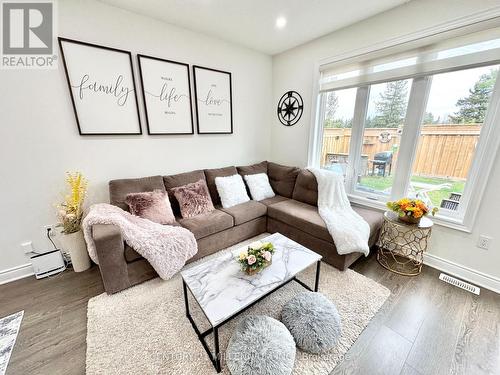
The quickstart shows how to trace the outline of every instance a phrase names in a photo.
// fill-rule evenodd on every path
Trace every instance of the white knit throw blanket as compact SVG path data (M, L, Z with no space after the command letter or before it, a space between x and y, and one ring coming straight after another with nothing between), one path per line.
M369 253L368 241L370 233L370 228L368 223L358 214L352 209L346 193L342 176L330 171L314 168L308 168L315 176L318 183L318 208L319 214L324 221L328 230L334 241L338 253L341 255L357 252L362 252L366 257Z
M92 235L92 225L101 224L111 224L119 227L125 242L149 262L161 278L165 280L170 278L182 268L186 261L197 253L198 249L194 235L185 228L175 226L163 225L133 215L113 205L102 203L92 205L82 223L83 231L90 257L97 264L98 259L94 241Z

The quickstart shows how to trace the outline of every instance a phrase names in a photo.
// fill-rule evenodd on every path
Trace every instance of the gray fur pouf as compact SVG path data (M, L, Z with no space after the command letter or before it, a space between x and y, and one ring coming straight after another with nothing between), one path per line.
M333 348L336 344L341 334L341 320L335 305L321 293L309 292L299 293L284 305L282 312L282 321L291 333L298 347L303 350L310 353L317 354L323 353Z
M252 315L244 318L238 325L229 342L226 353L226 359L227 365L232 375L287 375L291 374L294 366L296 348L294 340L290 333L282 323L270 317L257 315L253 316Z

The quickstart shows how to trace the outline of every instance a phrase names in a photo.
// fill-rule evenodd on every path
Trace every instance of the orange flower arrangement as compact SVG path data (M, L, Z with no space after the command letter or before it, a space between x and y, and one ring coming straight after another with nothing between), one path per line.
M403 198L399 200L391 202L387 202L387 207L394 212L398 214L399 218L404 221L412 223L418 223L422 217L427 215L430 212L434 216L439 209L435 207L431 209L422 201L418 199Z

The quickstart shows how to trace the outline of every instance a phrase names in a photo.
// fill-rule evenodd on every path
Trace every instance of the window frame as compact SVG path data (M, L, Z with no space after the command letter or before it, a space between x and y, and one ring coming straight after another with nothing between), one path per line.
M434 218L436 224L471 233L496 155L500 145L500 126L494 127L495 122L500 124L500 77L495 84L467 178L463 196L458 211L449 211L453 216L441 214L448 210L440 209L441 213ZM400 153L394 175L394 179L391 195L387 200L398 198L407 194L411 176L422 124L432 82L432 75L420 76L408 77L413 79L409 97L407 111L400 144L400 149L404 149L406 153ZM346 178L346 190L351 203L380 210L385 210L385 200L373 200L373 194L360 192L355 190L357 170L360 161L365 121L369 98L370 84L358 86L351 133L351 139ZM319 92L320 65L336 60L328 59L315 64L313 95L313 107L317 110L312 112L312 126L309 145L308 164L319 168L323 141L323 125L326 94ZM345 54L338 60L347 60ZM365 54L379 50L375 49Z
M403 126L399 148L406 151L405 153L398 153L398 162L394 171L394 179L391 189L391 193L388 197L384 197L380 194L367 192L357 189L356 175L358 176L364 137L364 132L366 129L366 116L370 98L370 85L358 87L366 91L366 97L362 96L356 102L354 111L353 126L351 132L351 139L350 150L356 150L354 155L349 154L349 166L350 172L346 178L348 194L355 197L360 197L375 201L384 202L384 207L386 201L405 195L408 189L409 181L414 160L414 155L417 148L419 138L418 133L420 129L430 88L430 77L417 77L412 79L406 114ZM358 110L358 105L362 107L360 111L358 121L355 120ZM353 129L356 125L360 129Z

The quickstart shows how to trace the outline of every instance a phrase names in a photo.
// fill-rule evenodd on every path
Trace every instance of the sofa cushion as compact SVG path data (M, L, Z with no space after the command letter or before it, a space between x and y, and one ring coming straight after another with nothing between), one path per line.
M268 176L272 187L275 193L283 196L288 198L292 198L293 191L295 184L297 176L301 170L296 167L285 166L271 162L268 162Z
M214 207L209 194L205 179L200 179L199 181L181 186L175 187L171 189L176 198L180 208L181 216L184 218L190 218L195 216L213 211Z
M320 216L317 207L291 199L286 201L274 204L275 205L268 206L268 216L274 219L278 220L312 235L323 240L333 243L333 241L327 229L323 220Z
M292 198L299 201L312 205L317 206L318 194L318 186L316 178L313 173L306 169L302 169L298 175L296 181L294 189Z
M132 215L138 216L160 224L170 224L176 221L171 206L167 192L158 190L151 192L129 193L126 198L126 202Z
M259 202L253 200L244 203L233 206L229 208L221 208L220 210L225 212L229 214L233 217L235 225L239 225L257 218L266 215L267 211L267 206Z
M209 169L204 170L205 175L208 187L212 200L212 201L215 206L220 205L221 201L220 200L215 183L215 177L222 177L231 176L237 174L236 166L231 166L223 168Z
M263 161L259 163L246 166L240 166L236 167L238 172L242 177L246 175L251 175L256 174L263 173L267 174L267 170L268 170L267 166L268 162L267 161ZM250 196L250 191L248 187L248 184L246 184L247 192Z
M317 207L301 202L293 200L288 200L268 206L268 216L301 230L318 238L333 243L333 239L329 233L323 220L319 215ZM352 208L368 222L372 234L380 229L383 220L382 213L364 208L354 207Z
M150 177L132 179L124 179L110 180L109 185L110 203L123 209L124 210L128 211L128 206L125 202L127 195L131 193L150 192L156 190L165 191L165 186L161 176L152 176Z
M291 198L287 198L279 195L275 195L274 197L265 199L260 201L259 202L267 206L281 202L289 200Z
M355 206L352 206L353 210L355 211L366 220L370 227L370 235L371 239L377 234L381 228L383 223L383 213L376 211L372 209Z
M203 170L197 170L188 172L172 175L168 175L163 177L164 185L169 194L169 198L172 206L173 211L176 216L180 216L181 214L178 202L173 193L172 189L176 187L184 186L190 183L194 183L200 180L205 180L205 175Z
M196 216L192 218L180 219L178 220L181 226L191 231L197 240L199 239L224 230L233 227L234 221L232 216L218 209L206 214Z
M216 177L215 182L217 189L217 191L221 201L222 207L229 208L242 203L248 202L250 199L247 193L245 185L242 178L239 174L235 174L235 175L223 177Z
M246 166L240 166L236 167L239 174L243 176L246 175L250 175L262 173L266 173L267 175L268 169L267 165L268 165L267 161L263 161L259 163Z
M260 201L265 199L274 197L275 194L270 185L269 180L267 174L263 173L251 175L245 175L243 176L246 183L251 196L253 200Z

